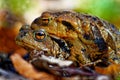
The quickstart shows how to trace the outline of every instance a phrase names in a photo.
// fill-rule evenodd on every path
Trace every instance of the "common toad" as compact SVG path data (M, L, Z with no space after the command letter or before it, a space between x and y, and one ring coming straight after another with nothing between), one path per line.
M20 30L20 32L16 39L16 42L17 44L22 46L32 53L30 53L30 59L30 61L31 59L34 65L37 65L37 63L34 64L34 60L39 57L40 57L44 54L46 56L51 56L58 59L62 60L66 60L73 61L74 66L78 67L90 65L96 65L104 67L104 66L108 66L111 62L111 59L113 62L115 57L116 58L119 59L116 57L119 53L120 33L117 28L113 25L97 17L86 14L71 12L73 11L63 11L59 12L43 12L41 16L35 19L30 26L23 26ZM110 54L114 55L114 57L109 56L111 55Z

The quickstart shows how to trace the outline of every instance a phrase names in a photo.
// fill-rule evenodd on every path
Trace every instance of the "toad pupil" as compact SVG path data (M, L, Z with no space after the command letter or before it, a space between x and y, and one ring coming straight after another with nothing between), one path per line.
M34 34L34 38L35 40L40 42L44 40L46 36L45 32L41 30L37 31L35 31Z

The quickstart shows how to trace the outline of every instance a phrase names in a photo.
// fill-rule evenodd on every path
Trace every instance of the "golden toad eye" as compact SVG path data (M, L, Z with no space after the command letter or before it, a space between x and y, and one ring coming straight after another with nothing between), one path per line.
M36 41L41 42L41 41L45 40L46 36L45 31L43 30L37 30L39 31L35 31L34 34L34 38Z
M49 22L50 22L52 18L42 18L42 23L45 25L49 24Z

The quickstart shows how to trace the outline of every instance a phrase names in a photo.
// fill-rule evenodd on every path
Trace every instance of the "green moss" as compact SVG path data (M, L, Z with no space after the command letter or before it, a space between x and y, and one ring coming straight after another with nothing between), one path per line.
M1 8L9 10L14 13L17 14L22 14L29 9L32 5L32 1L30 0L0 0L1 4L0 3Z
M119 11L120 7L120 3L119 3L114 0L87 0L86 2L84 1L84 4L82 4L76 7L75 10L79 12L82 12L80 11L92 14L107 20L110 21L116 20L118 17L119 16L120 18L120 9ZM82 1L84 0L82 0L80 0Z
M116 79L116 80L120 80L120 74Z

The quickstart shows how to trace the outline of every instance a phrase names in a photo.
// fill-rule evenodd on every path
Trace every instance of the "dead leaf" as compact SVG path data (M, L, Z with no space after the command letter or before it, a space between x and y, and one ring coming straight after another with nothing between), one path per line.
M39 80L61 80L55 76L49 74L44 72L37 72L32 65L23 59L22 59L20 55L16 54L14 54L10 57L13 63L16 70L23 76L30 79Z

